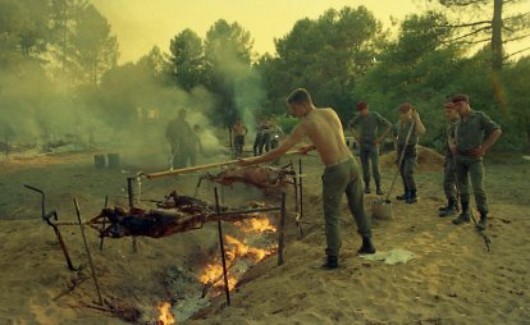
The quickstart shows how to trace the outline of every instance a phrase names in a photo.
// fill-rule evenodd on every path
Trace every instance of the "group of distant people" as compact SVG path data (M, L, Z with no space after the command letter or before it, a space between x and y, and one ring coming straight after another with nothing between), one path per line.
M336 269L339 264L338 258L341 245L340 234L340 207L343 193L347 195L348 205L357 225L358 231L363 239L358 254L373 254L376 250L372 242L371 219L364 210L364 193L370 193L370 162L375 181L377 194L382 196L381 179L379 169L379 145L392 130L394 144L398 158L397 162L403 183L404 193L395 197L412 205L417 202L417 186L414 175L417 155L416 147L420 136L426 133L426 129L416 109L409 103L404 103L399 106L399 119L393 128L391 123L376 112L370 112L367 103L361 101L355 106L359 114L347 125L356 131L354 135L359 144L364 183L363 192L361 177L357 165L345 140L342 124L336 112L331 108L316 108L308 91L302 88L293 91L287 98L287 104L291 113L300 120L293 132L282 141L278 148L258 157L241 159L240 166L246 166L271 161L278 158L307 137L313 144L300 148L301 152L317 151L325 168L322 177L326 246L325 252L326 258L323 269ZM501 135L500 127L482 112L471 109L468 95L456 95L444 104L444 113L448 120L446 139L446 157L444 177L444 187L448 202L447 206L440 209L440 217L456 214L458 195L460 199L461 208L460 215L452 222L457 225L470 221L469 202L470 198L468 182L470 177L480 219L476 226L480 231L487 227L488 211L486 195L484 189L484 175L482 158Z
M272 120L268 118L262 118L257 122L256 129L256 134L253 146L253 153L255 157L276 148L278 146L281 139L284 135L284 133L280 126ZM245 138L248 133L248 128L244 125L240 119L237 119L232 128L233 144L235 157L240 159L243 155L243 149L245 142Z

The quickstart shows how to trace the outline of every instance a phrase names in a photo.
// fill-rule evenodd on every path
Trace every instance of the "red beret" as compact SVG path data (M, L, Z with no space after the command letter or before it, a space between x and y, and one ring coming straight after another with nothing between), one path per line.
M367 106L366 102L363 101L359 101L361 102L358 102L356 106L358 111L359 111L363 110L367 108Z
M407 112L413 108L413 106L409 103L408 102L401 104L399 107L399 111L402 112Z

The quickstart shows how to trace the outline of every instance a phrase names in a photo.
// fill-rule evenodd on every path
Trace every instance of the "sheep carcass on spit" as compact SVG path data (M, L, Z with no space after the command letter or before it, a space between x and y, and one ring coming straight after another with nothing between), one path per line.
M215 175L209 175L207 178L223 185L230 185L236 182L252 185L262 189L271 188L275 188L283 186L288 183L292 183L295 172L290 164L282 168L266 166L231 167Z

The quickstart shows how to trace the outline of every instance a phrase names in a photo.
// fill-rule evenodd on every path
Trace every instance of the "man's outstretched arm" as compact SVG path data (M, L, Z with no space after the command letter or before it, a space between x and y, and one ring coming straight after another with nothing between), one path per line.
M253 165L275 160L284 154L295 145L301 141L306 135L305 128L299 124L291 134L283 141L280 144L276 149L272 150L261 156L256 157L252 158L241 159L239 163L242 166L246 166Z

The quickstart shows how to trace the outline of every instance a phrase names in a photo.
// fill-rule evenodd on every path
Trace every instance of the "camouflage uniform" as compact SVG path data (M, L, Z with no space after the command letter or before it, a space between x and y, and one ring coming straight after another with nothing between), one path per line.
M463 213L468 213L470 196L468 188L469 186L469 179L468 175L470 176L477 208L481 215L487 215L488 211L487 197L484 188L484 170L482 157L474 157L470 155L470 151L481 146L484 139L488 137L495 129L501 129L499 125L490 119L487 115L482 112L472 110L470 114L466 119L462 119L457 124L455 129L456 145L457 152L456 157L456 174L457 182L461 198L462 209Z
M416 145L418 141L418 136L416 130L415 123L407 144L405 143L408 133L414 121L415 120L404 121L399 121L394 129L394 136L397 137L397 163L399 163L399 159L403 151L405 152L401 166L399 166L405 194L397 199L404 199L408 201L413 198L415 201L417 188L414 176L416 165L417 152L416 151Z
M390 122L379 114L375 112L369 112L367 116L362 116L359 114L353 119L348 124L350 128L360 127L360 156L363 173L363 178L366 188L366 192L369 192L370 176L370 162L371 160L372 173L378 190L380 191L381 179L379 168L379 145L374 144L374 141L378 138L378 134L381 128L387 128L393 126Z

